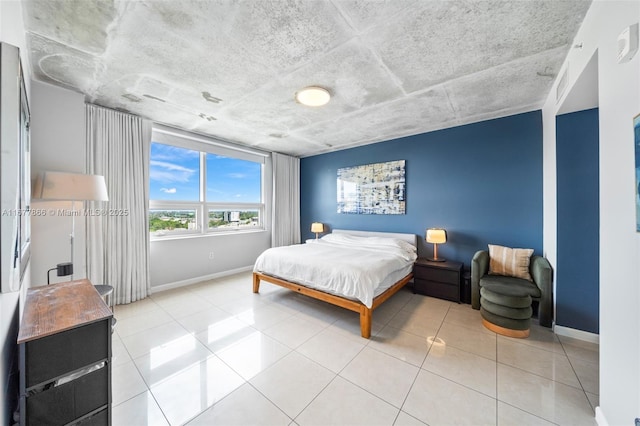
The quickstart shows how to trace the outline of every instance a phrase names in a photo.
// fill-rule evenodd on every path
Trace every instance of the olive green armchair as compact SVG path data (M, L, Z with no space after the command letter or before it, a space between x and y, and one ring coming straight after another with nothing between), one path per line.
M485 250L476 252L471 263L471 296L472 308L477 310L480 309L480 290L483 285L489 285L493 289L508 288L512 286L516 286L530 295L532 299L538 306L538 319L541 326L548 327L552 327L553 315L552 269L547 259L541 256L533 255L530 260L529 269L533 282L523 279L514 277L488 274L489 268L489 252Z

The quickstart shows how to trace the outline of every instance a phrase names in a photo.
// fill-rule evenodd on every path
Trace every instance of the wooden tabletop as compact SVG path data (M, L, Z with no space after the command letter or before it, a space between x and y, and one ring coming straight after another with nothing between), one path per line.
M88 279L71 281L34 288L28 290L17 342L19 344L108 318L114 315Z

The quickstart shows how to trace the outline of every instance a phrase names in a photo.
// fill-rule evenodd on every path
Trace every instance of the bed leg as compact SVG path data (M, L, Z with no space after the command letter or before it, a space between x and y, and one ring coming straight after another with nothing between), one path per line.
M372 322L372 309L365 307L367 306L362 306L360 310L360 314L361 336L364 338L370 338L371 334Z
M258 293L259 291L260 284L260 280L259 276L255 273L253 275L253 293Z

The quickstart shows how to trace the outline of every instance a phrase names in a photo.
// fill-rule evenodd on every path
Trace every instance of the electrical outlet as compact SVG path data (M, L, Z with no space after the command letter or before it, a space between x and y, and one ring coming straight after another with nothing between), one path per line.
M214 258L214 252L209 252L209 255L208 256L210 260L213 260Z

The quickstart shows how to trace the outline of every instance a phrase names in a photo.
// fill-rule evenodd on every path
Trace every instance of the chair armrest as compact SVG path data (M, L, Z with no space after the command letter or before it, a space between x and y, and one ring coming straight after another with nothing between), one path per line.
M539 308L539 319L540 325L547 327L551 327L553 318L553 277L551 265L546 258L534 255L531 259L530 266L530 272L534 282L541 291L541 296Z
M489 254L487 250L482 250L475 253L471 263L471 300L472 308L476 310L480 308L480 287L479 283L481 278L488 273L489 267Z

